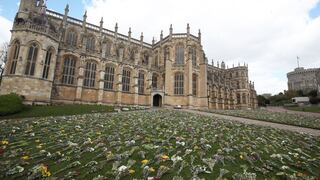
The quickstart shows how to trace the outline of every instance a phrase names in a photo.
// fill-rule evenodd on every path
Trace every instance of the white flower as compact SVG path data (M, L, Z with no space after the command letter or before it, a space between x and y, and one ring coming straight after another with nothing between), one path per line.
M128 168L125 166L123 165L119 167L118 170L120 172L125 172Z

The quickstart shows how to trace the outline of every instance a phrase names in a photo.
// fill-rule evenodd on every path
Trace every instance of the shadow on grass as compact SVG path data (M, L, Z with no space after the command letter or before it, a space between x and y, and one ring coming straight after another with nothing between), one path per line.
M21 112L11 115L4 116L0 116L0 119L12 119L21 118L36 117L57 116L75 115L80 114L101 113L108 112L112 112L114 111L114 107L110 106L98 105L59 105L55 106L25 106Z

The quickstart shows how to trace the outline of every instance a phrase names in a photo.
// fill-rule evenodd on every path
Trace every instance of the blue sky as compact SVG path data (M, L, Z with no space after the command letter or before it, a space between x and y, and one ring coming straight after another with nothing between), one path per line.
M213 58L214 63L224 61L230 66L245 62L249 64L249 72L250 80L255 81L256 88L259 93L279 93L287 88L287 82L286 73L297 67L296 56L300 56L300 64L306 68L319 67L320 63L320 0L47 0L47 7L62 14L67 3L70 7L69 15L81 20L86 8L88 12L88 22L98 24L101 17L104 17L104 27L113 30L115 23L119 23L119 32L126 35L131 26L133 38L139 38L142 31L145 41L151 43L152 38L158 39L161 30L167 35L170 24L173 24L174 33L186 33L186 24L190 22L191 32L196 36L200 28L202 33L202 45L210 63ZM9 40L12 23L18 8L18 0L0 0L0 44Z
M47 2L47 6L51 9L52 9L58 12L63 13L65 8L66 4L69 4L70 10L69 14L70 16L78 18L78 19L81 18L85 10L84 9L84 5L83 1L79 0L48 0ZM18 9L18 3L21 1L19 0L0 0L0 10L1 8L0 15L1 15L12 21L13 20Z

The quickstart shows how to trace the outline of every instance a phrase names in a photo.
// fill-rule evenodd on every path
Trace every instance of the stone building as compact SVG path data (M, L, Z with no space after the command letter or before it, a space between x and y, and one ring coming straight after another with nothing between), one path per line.
M117 23L113 31L103 28L104 23L102 18L99 26L94 25L87 22L87 12L83 17L83 21L68 16L69 6L65 8L64 15L47 9L44 0L21 0L19 8L13 26L9 50L9 55L5 70L5 75L1 86L0 93L5 94L12 92L25 96L25 103L91 103L121 105L132 105L173 107L179 105L185 108L211 108L222 109L253 108L257 107L256 94L253 84L248 82L248 66L241 66L228 69L223 65L216 67L209 65L201 44L201 36L200 29L197 36L190 34L189 24L186 33L173 33L173 29L170 25L170 33L165 37L161 31L159 42L153 40L151 44L145 42L142 32L139 40L132 37L130 28L127 36L119 33Z
M310 92L312 90L318 90L316 91L320 92L320 82L319 80L320 68L314 68L306 69L302 67L299 67L294 70L295 71L290 72L287 74L288 82L288 90L292 90L296 91L301 90L306 93Z

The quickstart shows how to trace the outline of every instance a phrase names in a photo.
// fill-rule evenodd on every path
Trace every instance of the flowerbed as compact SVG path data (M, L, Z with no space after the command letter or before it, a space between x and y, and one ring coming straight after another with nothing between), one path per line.
M304 116L306 115L291 114L283 112L272 112L264 110L209 110L209 112L226 115L240 117L248 118L253 119L279 123L284 124L293 125L302 127L306 127L316 129L320 129L320 117Z
M225 178L234 179L260 179L276 177L277 179L313 178L320 174L320 142L319 138L268 128L231 122L177 111L162 110L156 111L84 115L63 117L34 118L19 120L1 121L0 140L0 179L35 179L48 177L62 179L160 179L188 179L192 178L219 179Z

